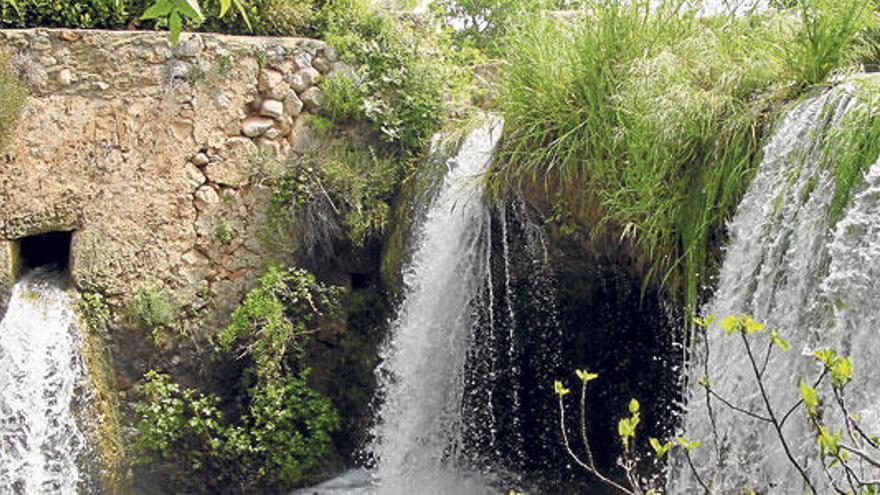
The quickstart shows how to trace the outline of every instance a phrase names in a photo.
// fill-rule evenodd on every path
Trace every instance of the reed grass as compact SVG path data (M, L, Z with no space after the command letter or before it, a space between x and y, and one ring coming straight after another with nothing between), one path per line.
M581 216L600 220L583 223L589 234L615 238L629 250L636 266L643 266L645 285L662 286L693 309L702 283L708 281L711 245L723 235L724 222L735 208L753 175L762 131L774 107L852 59L845 52L856 33L849 29L828 27L827 23L864 26L864 17L841 21L835 17L810 18L809 32L789 14L770 13L741 16L699 17L691 1L680 0L619 2L612 0L591 0L577 20L565 21L538 16L525 20L510 38L497 102L506 119L505 136L490 182L495 188L541 182L550 190L577 190L578 200L602 210ZM836 32L845 40L821 41ZM810 44L799 51L787 45L794 43ZM794 63L811 64L794 70Z

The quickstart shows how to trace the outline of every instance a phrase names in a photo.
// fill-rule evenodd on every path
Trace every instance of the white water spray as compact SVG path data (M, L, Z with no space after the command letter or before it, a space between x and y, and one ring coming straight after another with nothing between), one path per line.
M463 378L471 330L471 314L470 305L489 269L483 255L488 236L489 212L474 179L487 169L501 132L501 123L491 117L486 124L472 132L465 138L457 155L447 162L448 172L432 205L416 234L412 261L404 274L405 298L393 327L380 372L380 386L385 400L380 411L381 422L374 431L376 440L371 449L378 459L376 474L379 492L391 494L431 493L480 493L487 491L476 482L465 480L460 470L453 467L462 429L461 404L464 388Z
M63 289L63 275L38 268L15 285L7 312L0 325L0 492L20 494L64 493L80 493L89 482L80 468L81 457L87 450L85 435L78 426L72 410L78 399L78 386L84 374L79 352L80 346L71 299Z
M715 296L705 313L714 315L749 314L780 332L791 344L791 351L773 353L764 379L775 410L784 412L797 402L799 379L813 381L820 371L808 351L831 347L855 360L855 382L847 397L861 412L868 431L878 431L880 396L870 385L880 381L880 349L876 344L880 307L880 164L873 165L843 218L832 228L828 217L836 185L831 171L822 165L823 141L855 102L848 88L839 88L802 102L789 111L765 146L763 162L730 227L731 238ZM707 374L713 389L739 407L755 412L763 412L763 403L743 347L716 327L708 329L707 345L698 342L691 377L691 393L684 424L687 436L704 442L695 460L698 469L719 494L747 487L768 493L803 493L806 487L796 468L788 461L772 425L731 410L712 398L715 427L710 420L705 392L696 382ZM801 408L785 424L783 430L795 459L803 465L820 494L832 490L820 463L815 439ZM674 466L670 487L673 493L695 493L702 490L685 465ZM824 421L835 429L843 424L830 405ZM877 478L876 470L857 462L867 479Z

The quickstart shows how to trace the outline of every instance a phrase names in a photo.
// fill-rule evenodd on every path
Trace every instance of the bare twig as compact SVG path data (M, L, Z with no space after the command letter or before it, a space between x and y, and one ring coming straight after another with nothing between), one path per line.
M716 392L707 386L705 387L709 394L715 397L728 407L736 411L753 418L765 422L772 423L772 420L769 418L745 409L732 403Z
M586 394L586 387L588 382L582 379L581 400L580 404L581 412L580 410L581 418L580 424L581 428L581 435L587 458L587 463L595 470L595 465L588 439L587 432Z
M560 425L564 446L568 454L575 462L589 473L605 484L621 493L629 495L635 495L635 493L603 475L593 467L582 461L571 449L565 425L565 418L563 396L559 395Z
M803 398L801 398L789 409L783 417L780 422L780 426L784 425L789 418L803 403ZM819 377L814 383L812 388L817 389L821 383L826 376L828 372L827 367Z
M699 474L693 462L689 451L685 448L685 454L688 465L698 482L704 490L706 495L710 495L712 492Z
M817 491L805 470L793 456L786 440L779 422L777 420L762 379L750 345L745 333L739 332L744 345L758 385L760 393L769 417L787 457L790 462L796 469L813 494L816 495Z

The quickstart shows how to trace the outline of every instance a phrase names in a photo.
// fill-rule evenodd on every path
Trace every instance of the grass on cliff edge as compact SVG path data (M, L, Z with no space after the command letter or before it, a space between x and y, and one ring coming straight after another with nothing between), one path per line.
M539 16L525 20L510 38L499 93L499 105L506 119L505 136L491 181L496 185L543 182L549 189L567 191L550 208L579 211L573 204L593 204L598 223L579 222L591 234L620 239L644 270L646 285L662 285L692 308L697 300L700 284L707 281L709 245L736 206L753 173L765 119L773 105L826 77L852 59L854 38L873 18L860 0L808 0L801 3L813 9L799 17L792 13L702 18L682 0L664 1L650 9L646 0L624 4L610 0L592 0L578 19L563 21ZM847 8L858 15L839 16Z

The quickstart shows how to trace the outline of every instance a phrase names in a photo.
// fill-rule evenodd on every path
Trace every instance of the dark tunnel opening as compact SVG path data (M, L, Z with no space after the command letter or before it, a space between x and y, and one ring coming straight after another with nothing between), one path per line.
M69 263L72 232L51 232L22 238L18 240L21 265L20 273L23 274L35 268L46 266L50 266L58 270L67 270Z

